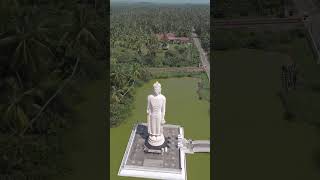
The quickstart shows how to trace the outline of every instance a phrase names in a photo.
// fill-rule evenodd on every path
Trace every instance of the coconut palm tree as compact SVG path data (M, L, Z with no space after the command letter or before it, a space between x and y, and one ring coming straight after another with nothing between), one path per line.
M124 69L119 66L121 65L113 65L111 70L110 76L111 82L111 86L121 87L125 84L126 74L123 70Z
M17 12L18 8L19 10L19 5L17 1L15 0L4 0L0 1L0 23L1 21L0 28L0 34L4 33L5 32L9 29L10 23L10 22L14 16Z
M11 68L21 71L24 75L30 71L34 73L40 70L42 64L44 64L44 60L46 60L54 58L54 54L51 49L50 43L50 39L47 34L52 30L45 26L46 22L42 19L40 19L44 17L39 17L39 13L37 9L33 9L32 11L24 11L20 15L15 17L13 21L14 28L10 29L4 34L0 35L0 47L8 46L12 48L12 54L9 56L12 60L12 64Z
M66 51L66 55L73 58L76 62L74 64L79 63L79 70L87 74L93 69L89 70L85 68L92 65L92 60L97 59L97 55L99 51L107 51L101 44L96 35L96 33L105 30L96 21L96 16L95 12L88 10L83 6L78 6L74 11L72 21L71 23L63 24L61 27L65 32L60 40L60 46L65 47Z
M64 33L64 34L61 39L60 42L66 44L67 47L70 52L74 56L84 55L81 53L83 46L84 47L93 53L92 50L96 50L99 45L99 42L96 37L94 31L98 28L97 25L96 21L93 19L97 16L94 14L95 13L88 10L85 7L81 6L77 6L79 7L75 9L73 13L73 18L72 23L62 25L63 30L65 28L69 29Z
M36 106L40 106L37 103L36 98L39 98L38 94L36 89L33 89L25 90L19 86L15 79L11 78L9 82L10 87L11 91L10 90L11 94L9 94L7 103L3 109L4 113L4 124L10 129L11 133L21 135L21 134L26 127L30 122L30 118L31 116L34 112Z

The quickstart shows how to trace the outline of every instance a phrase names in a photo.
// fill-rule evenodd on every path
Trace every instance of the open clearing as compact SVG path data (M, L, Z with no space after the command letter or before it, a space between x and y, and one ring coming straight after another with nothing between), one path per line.
M277 95L281 88L281 65L288 60L288 56L284 54L255 50L241 49L221 52L216 51L214 64L215 70L215 119L214 123L215 145L215 160L214 164L215 168L214 177L218 179L233 180L231 179L262 180L305 179L312 180L320 179L320 173L314 160L315 151L319 150L319 138L314 128L298 123L290 123L283 119L283 109Z

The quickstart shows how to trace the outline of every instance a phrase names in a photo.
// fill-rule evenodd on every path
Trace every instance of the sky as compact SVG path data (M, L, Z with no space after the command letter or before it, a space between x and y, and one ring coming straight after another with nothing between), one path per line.
M176 3L181 4L179 3L183 4L185 3L200 4L207 4L211 1L209 0L111 0L111 2L146 2L159 3L163 3L178 4Z

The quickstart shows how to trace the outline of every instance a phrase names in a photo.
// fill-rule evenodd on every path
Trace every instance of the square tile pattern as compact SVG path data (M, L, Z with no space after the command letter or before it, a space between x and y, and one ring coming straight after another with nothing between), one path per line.
M125 165L135 166L139 167L150 167L159 168L174 169L178 170L181 169L180 158L180 151L178 147L178 142L179 126L168 126L164 125L163 131L167 142L167 152L163 152L162 154L144 152L144 145L148 137L147 125L141 124L137 125L135 134L133 140L132 146L131 146L127 161L126 160Z

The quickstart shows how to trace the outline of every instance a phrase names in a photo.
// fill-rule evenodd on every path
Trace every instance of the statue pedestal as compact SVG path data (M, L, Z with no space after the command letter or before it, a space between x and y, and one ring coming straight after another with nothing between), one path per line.
M152 146L156 147L158 146L162 146L165 142L165 138L163 134L162 134L159 136L149 135L147 143Z
M167 139L162 135L161 139L160 140L162 141L156 140L158 139L154 140L153 141L152 137L149 136L147 141L145 143L144 151L147 152L152 153L156 153L160 154L164 152L165 152L165 148L167 147L168 149L167 143ZM151 144L150 142L151 140Z
M186 180L186 162L185 153L182 149L178 147L179 142L179 138L184 137L184 131L182 127L177 125L173 125L167 124L163 125L163 133L165 138L164 143L160 146L149 146L148 141L149 137L147 129L147 124L142 123L136 125L132 131L129 141L122 160L118 174L119 176L123 176L143 178L159 179L168 180Z

